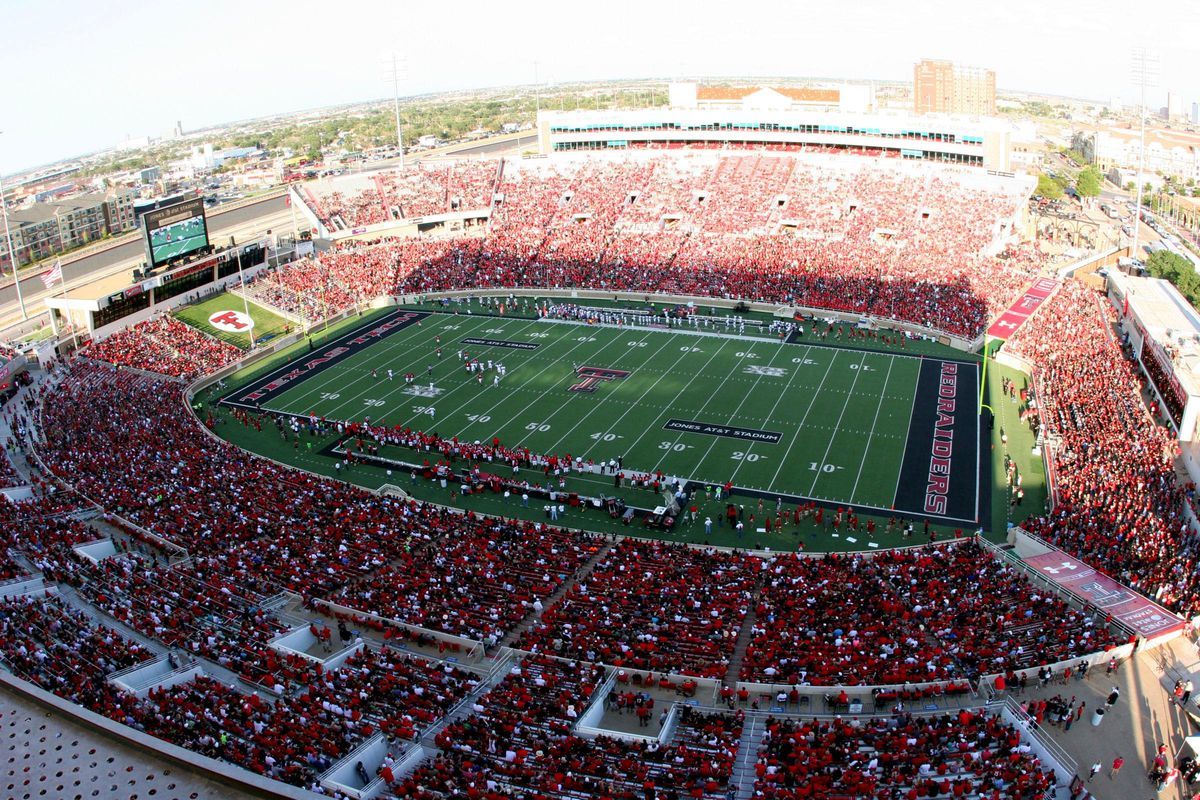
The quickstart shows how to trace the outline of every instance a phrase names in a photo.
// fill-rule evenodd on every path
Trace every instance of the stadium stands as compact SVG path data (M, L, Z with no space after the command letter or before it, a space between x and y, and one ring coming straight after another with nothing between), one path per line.
M1194 490L1176 478L1174 464L1178 446L1169 428L1154 421L1143 399L1144 381L1135 363L1126 357L1114 333L1115 311L1101 296L1075 283L1068 283L1038 313L1033 324L1022 326L1008 347L1037 365L1042 394L1032 403L1021 401L1022 411L1035 415L1045 435L1061 440L1054 452L1060 502L1051 512L1025 521L1029 530L1187 617L1200 612L1200 581L1194 568L1198 545L1183 516L1185 495Z
M411 256L423 246L410 241L382 248L357 248L321 258L327 279L308 261L256 281L258 299L308 318L345 308L367 295L501 287L585 287L653 293L662 291L793 304L889 317L970 338L1042 268L1044 258L1034 249L1003 244L1023 198L972 179L958 180L931 172L890 170L849 159L818 163L755 153L714 158L596 159L528 164L504 162L496 192L499 197L481 251L435 246L426 258ZM416 168L368 182L361 190L362 204L375 209L382 188L390 208L408 208L425 213L444 208L455 167L444 167L433 181L427 168ZM484 200L478 172L471 172L471 199Z
M939 685L927 697L964 692L982 676L1069 661L1116 645L1113 634L972 542L858 556L757 555L666 543L606 538L518 520L491 519L370 493L258 458L217 440L203 426L273 427L285 440L311 434L267 413L191 416L177 382L232 364L240 351L161 316L94 343L39 391L42 439L29 442L56 478L78 491L51 493L38 477L33 500L0 506L0 581L38 569L46 581L74 587L69 596L0 600L0 655L16 675L139 730L295 785L312 786L325 769L377 732L405 743L430 733L439 753L389 782L398 797L727 797L741 743L743 716L682 706L665 740L580 735L574 727L610 673L686 677L781 686ZM422 166L307 195L313 208L336 229L493 206L486 236L356 242L260 275L245 289L258 300L310 321L390 293L497 287L579 286L765 300L887 316L970 337L1045 264L1036 249L1007 243L1004 230L1022 200L980 182L870 165L831 166L753 153L702 158ZM1189 492L1172 475L1173 441L1142 407L1140 381L1112 333L1113 313L1097 297L1070 283L1010 344L1039 367L1040 394L1021 408L1059 438L1060 506L1028 523L1030 529L1180 611L1200 610L1181 504ZM772 719L757 759L755 796L763 798L1027 797L1052 781L1015 731L996 717L969 710L954 715L824 720ZM504 641L525 652L502 680L371 644L335 671L271 645L295 623L276 608L289 591L313 614L335 603L347 622L390 620L430 632L480 641L489 656ZM106 683L105 676L170 648L241 679L233 686L205 674L137 700ZM168 564L157 550L116 541L117 554L94 564L71 549L97 533L72 515L84 503L187 551L183 563ZM358 437L425 449L432 460L478 458L533 466L536 454L448 441L423 432L350 430ZM99 626L79 606L152 642L154 651Z
M87 357L121 366L133 367L173 377L189 379L229 364L241 356L241 351L232 345L209 337L194 328L167 315L162 315L117 332L103 340L90 345L83 352Z
M741 733L741 716L705 713L684 707L669 742L635 742L603 736L593 739L570 735L571 727L595 687L596 672L582 664L532 656L514 668L504 681L476 703L474 716L454 724L437 736L440 755L391 787L399 797L418 798L471 796L472 788L485 784L520 797L532 792L553 798L622 797L652 796L657 790L704 800L723 798L728 787Z
M305 197L320 220L331 230L355 229L394 220L404 220L462 210L486 209L491 203L498 167L494 161L464 161L455 163L429 164L421 163L411 164L401 171L378 172L373 175L357 175L337 180L337 189L322 181L306 186Z
M707 677L723 678L755 586L758 560L742 555L702 550L659 542L624 540L597 565L586 581L576 584L566 597L545 613L536 628L529 633L520 646L560 656L595 661L636 670L685 673Z
M755 796L770 800L798 800L803 797L833 800L864 800L869 798L970 797L1034 798L1055 785L1055 778L1028 749L1017 730L995 716L965 710L954 716L918 717L905 714L888 717L822 720L771 719L768 723L756 769Z

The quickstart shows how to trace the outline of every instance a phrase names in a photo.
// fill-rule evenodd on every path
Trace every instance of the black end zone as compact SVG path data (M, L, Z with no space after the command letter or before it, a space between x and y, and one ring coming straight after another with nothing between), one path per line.
M898 512L976 526L984 524L979 498L982 479L980 453L980 420L977 410L979 366L959 362L923 359L921 366L895 503Z
M250 409L258 408L299 383L349 358L379 340L419 322L429 314L421 312L396 310L355 329L333 341L299 355L292 361L231 394L220 401L221 405Z

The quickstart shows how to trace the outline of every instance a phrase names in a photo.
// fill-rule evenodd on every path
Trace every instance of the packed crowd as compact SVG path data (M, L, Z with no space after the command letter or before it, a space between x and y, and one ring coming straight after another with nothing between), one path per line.
M1187 617L1200 612L1200 543L1189 533L1184 514L1185 495L1193 489L1176 478L1174 462L1179 446L1169 426L1158 423L1147 409L1144 378L1113 332L1118 315L1101 295L1070 281L1039 312L1032 324L1023 325L1006 347L1036 365L1040 391L1033 409L1045 435L1058 443L1052 450L1059 503L1049 513L1025 521L1026 528Z
M351 293L411 293L474 288L579 286L650 293L663 292L768 301L889 317L964 336L976 336L991 317L1041 270L1044 258L1032 246L1003 246L1021 198L974 178L845 163L836 165L754 154L715 158L592 160L522 164L503 162L486 239L419 240L350 250L322 258L336 297L320 300L334 309L349 305ZM313 267L302 264L273 299L288 311L312 302ZM430 190L438 207L448 195L438 181ZM379 193L374 183L363 191ZM427 185L415 178L411 187Z
M481 797L487 792L515 798L622 798L672 796L714 800L725 797L730 782L742 727L740 716L704 713L690 708L682 708L668 742L634 742L610 737L584 738L570 733L602 675L593 667L533 655L515 667L504 680L476 703L472 716L447 728L435 738L440 754L391 787L398 797L428 800L437 797Z
M457 530L434 545L398 555L397 559L332 595L333 602L443 632L494 644L527 615L542 608L543 603L601 547L599 541L590 536L517 520L510 523L480 519L461 521Z
M324 318L350 307L356 302L356 297L343 287L340 272L336 277L316 259L303 258L292 262L285 267L260 270L239 289L259 304L274 307L288 314L308 320Z
M1074 657L1110 645L1109 633L1031 586L972 544L881 555L874 559L778 557L772 560L651 542L622 541L548 609L544 602L598 552L601 543L586 535L522 521L494 521L388 498L265 462L207 435L161 382L136 374L79 363L45 399L47 463L105 508L187 549L195 559L188 571L145 570L136 560L109 560L87 591L104 594L95 600L145 633L171 642L178 638L256 682L277 680L288 665L262 656L264 643L278 628L254 612L262 599L286 590L372 614L486 642L496 642L525 618L537 618L520 643L536 651L641 670L724 677L743 618L754 607L756 619L740 677L769 683L852 684L958 679ZM275 424L285 438L316 435L261 414L259 424ZM214 633L199 636L200 617L218 621ZM1006 610L997 621L994 610L997 596Z
M164 314L117 332L85 348L81 353L92 359L154 372L172 377L190 379L231 363L241 357L241 351L231 344L209 337L193 327Z
M853 800L950 797L1008 798L1012 800L1040 800L1057 782L1023 740L1019 731L996 715L966 710L954 715L918 717L905 714L861 719L769 719L756 769L755 797L764 800Z
M361 650L336 670L323 672L309 665L297 670L295 685L275 699L224 684L203 673L179 685L152 689L144 700L124 692L106 679L114 672L158 659L157 653L93 623L88 615L53 595L0 599L0 659L14 674L71 701L137 729L186 748L295 785L314 786L317 776L358 742L380 731L393 739L411 740L442 718L477 685L477 676L449 664L427 661L383 648ZM172 653L172 666L184 664Z
M881 553L871 557L831 555L818 559L782 555L769 565L761 593L757 596L756 619L741 671L741 679L772 683L825 685L898 684L967 678L1060 661L1080 653L1097 652L1116 643L1107 628L1095 626L1089 617L1066 606L1058 597L1039 592L1021 575L980 550L976 544L967 544Z
M758 560L747 556L660 542L629 540L622 541L537 622L520 643L520 647L563 657L603 662L628 669L686 673L706 677L723 677L755 589Z
M359 228L392 220L410 219L456 211L487 209L491 205L498 169L497 163L489 160L468 160L448 163L412 163L401 169L379 172L371 176L357 175L337 181L336 187L324 182L309 184L305 190L305 197L314 211L326 226L334 230Z

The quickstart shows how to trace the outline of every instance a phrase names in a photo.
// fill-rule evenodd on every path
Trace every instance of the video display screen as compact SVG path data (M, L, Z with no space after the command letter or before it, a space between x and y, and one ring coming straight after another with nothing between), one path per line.
M151 267L157 267L203 249L209 244L203 199L195 198L167 207L146 212L142 218Z

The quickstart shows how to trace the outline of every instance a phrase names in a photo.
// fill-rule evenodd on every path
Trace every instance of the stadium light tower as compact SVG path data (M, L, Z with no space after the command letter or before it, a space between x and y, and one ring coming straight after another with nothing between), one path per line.
M18 271L17 256L14 248L11 234L7 202L3 187L2 176L0 174L0 213L3 217L5 234L10 263L13 270L14 283L23 320L27 320L28 316L23 299ZM0 131L1 136L4 131Z
M1131 65L1131 75L1135 84L1140 87L1139 109L1140 129L1139 161L1135 189L1135 217L1133 227L1134 232L1131 253L1131 258L1140 260L1139 249L1143 184L1145 165L1146 109L1146 87L1156 85L1158 73L1158 57L1145 47L1135 47L1132 52Z
M391 58L392 81L393 91L395 124L396 128L397 144L400 160L399 164L400 168L404 168L404 154L400 113L399 102L398 98L399 72L396 55L393 51Z
M540 114L540 90L538 70L539 64L535 59L533 66L534 66L535 108L535 114Z
M244 306L244 312L251 325L248 330L250 349L253 350L255 346L255 338L253 326L253 322L250 312L248 302L248 292L242 264L242 248L238 246L235 253L240 285Z

